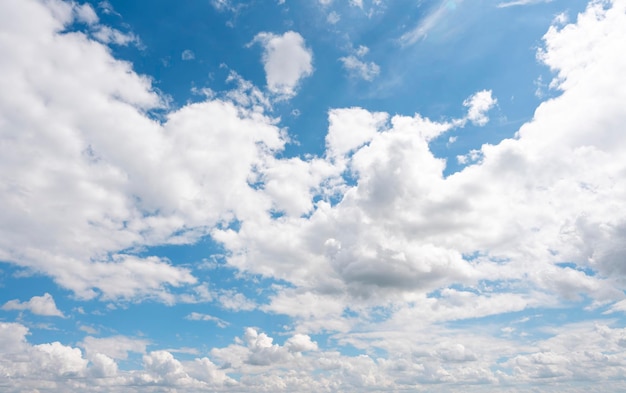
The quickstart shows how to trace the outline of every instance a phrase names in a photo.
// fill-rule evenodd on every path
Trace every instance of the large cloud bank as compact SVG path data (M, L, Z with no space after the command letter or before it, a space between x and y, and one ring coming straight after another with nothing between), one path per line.
M121 370L114 355L101 353L86 341L82 349L57 343L33 345L27 342L27 328L17 322L0 324L0 387L6 391L45 390L158 391L162 388L190 391L348 391L414 389L425 383L446 383L440 391L471 383L476 391L543 381L553 391L577 391L568 381L605 380L608 390L624 390L626 332L609 324L580 323L563 326L548 338L528 343L513 335L518 326L499 333L456 330L446 322L586 300L590 308L606 307L606 313L623 311L626 247L626 139L623 134L626 121L626 1L593 2L574 24L549 29L537 57L556 73L552 86L563 93L538 107L534 116L514 137L470 153L471 166L444 178L445 161L432 155L428 142L469 121L483 125L495 100L487 90L467 99L467 117L436 122L421 116L400 116L354 108L330 109L325 156L309 158L278 158L288 138L275 120L256 106L218 97L170 111L147 77L136 74L129 63L118 60L88 32L100 31L97 19L83 7L62 1L8 0L0 3L0 228L0 260L52 277L58 285L85 299L159 300L168 303L202 301L203 289L192 268L177 266L158 256L139 256L138 250L151 245L192 243L209 234L226 247L228 264L242 271L283 281L261 310L293 317L294 333L281 344L251 327L231 345L189 361L177 360L169 351L145 351L145 345L129 345L144 357L141 370ZM310 72L310 53L302 48L299 66L283 80L270 79L274 43L279 50L287 38L304 48L300 35L259 37L266 47L269 89L290 96L301 78ZM371 354L352 357L320 348L310 335L324 332ZM73 23L86 24L85 32L64 30ZM15 302L10 307L38 310L35 304ZM166 111L160 120L154 110Z

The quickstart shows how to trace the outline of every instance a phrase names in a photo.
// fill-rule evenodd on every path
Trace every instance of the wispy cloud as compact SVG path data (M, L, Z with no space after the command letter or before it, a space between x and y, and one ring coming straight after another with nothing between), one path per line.
M217 317L208 314L204 314L195 312L193 312L191 313L185 317L185 319L195 321L208 321L215 322L217 326L221 328L225 328L231 325L227 322Z
M497 5L498 8L504 8L514 6L519 6L536 4L543 3L549 3L553 1L554 0L513 0L515 1L502 2Z
M440 2L438 6L436 7L422 19L420 21L414 28L400 37L400 43L405 46L411 45L427 36L428 32L438 25L446 15L455 10L457 6L462 0L452 1L454 0L446 0Z

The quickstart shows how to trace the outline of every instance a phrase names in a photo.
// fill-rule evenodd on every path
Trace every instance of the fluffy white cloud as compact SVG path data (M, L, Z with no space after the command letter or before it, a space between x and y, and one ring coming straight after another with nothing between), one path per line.
M2 306L2 310L27 310L36 315L51 316L63 317L63 313L57 309L56 304L53 298L48 292L41 296L33 296L28 302L21 302L16 299L9 301Z
M365 342L386 351L387 356L375 358L366 355L344 356L335 351L323 351L305 334L296 334L287 339L283 345L275 344L273 338L252 328L248 328L241 339L237 338L234 344L211 350L210 356L182 361L163 349L144 354L142 367L121 370L114 359L97 351L84 357L79 349L56 342L32 345L26 341L27 329L19 324L0 323L0 371L9 378L2 381L3 390L9 392L49 389L112 392L161 391L171 389L184 389L201 392L282 391L312 392L333 389L351 392L367 390L412 389L421 384L437 384L440 391L453 392L461 384L476 392L487 391L497 386L506 386L507 390L516 391L517 387L542 382L541 392L571 391L567 382L575 374L578 380L603 380L613 390L620 390L624 385L619 380L626 367L624 360L626 332L602 322L566 325L550 333L548 338L536 340L531 345L503 337L495 339L492 335L422 327L404 323L405 335L389 334L390 325L382 326L380 331L346 336L342 339L358 348ZM240 375L236 381L231 375Z
M81 297L177 300L168 288L185 286L202 291L191 271L156 257L140 258L121 251L163 243L189 243L209 232L226 247L228 264L241 270L287 281L260 309L294 317L293 335L281 343L251 327L229 347L211 349L208 357L183 361L164 349L146 353L146 344L120 338L85 338L78 348L57 343L29 344L26 326L0 322L0 386L7 391L141 391L176 389L194 391L384 391L417 389L419 384L441 384L439 391L508 389L521 391L544 380L543 392L589 389L584 378L603 381L604 391L623 391L625 331L606 320L536 332L526 323L481 323L480 329L453 329L454 322L541 307L556 308L583 297L615 313L624 311L626 213L623 208L626 141L623 137L626 54L622 49L626 28L626 1L594 2L573 24L549 30L539 58L557 73L552 86L563 94L542 104L514 138L479 148L476 163L444 178L445 161L434 156L428 144L463 121L433 121L420 116L387 115L356 108L331 110L326 155L317 158L285 160L275 157L286 141L274 121L252 105L212 99L169 112L163 122L155 122L145 112L163 105L147 79L133 73L128 64L113 59L108 49L80 32L58 34L79 14L70 2L0 1L0 82L0 205L0 259L46 274ZM489 90L468 98L468 121L486 122L485 112L496 103ZM308 334L331 331L330 344L351 345L365 354L353 356L321 350ZM143 367L121 371L116 362L130 351L144 353ZM223 306L241 309L246 299L233 292L215 294ZM205 315L191 314L190 319L210 319ZM240 225L227 228L235 217Z
M327 173L329 180L336 179L337 171L343 174L343 182L319 180L319 194L323 196L308 216L244 221L238 231L215 231L214 236L233 252L228 262L238 268L286 280L297 286L298 300L289 302L279 294L266 309L295 316L312 329L318 328L301 309L316 306L315 300L330 294L346 308L424 300L429 292L445 290L446 296L432 300L434 313L447 321L470 316L453 304L472 304L473 312L484 315L541 306L554 306L586 294L598 305L623 299L621 288L626 278L622 263L626 217L619 207L626 196L626 189L618 180L625 169L626 148L620 135L626 116L622 105L626 92L622 71L626 57L620 47L625 30L624 1L610 4L594 2L575 24L551 28L544 38L546 47L537 55L557 73L552 86L563 91L562 95L539 106L532 121L522 127L514 138L476 150L474 164L449 177L443 177L445 162L432 154L428 142L467 121L480 125L487 123L486 112L497 103L490 90L479 91L463 103L469 109L466 118L444 122L436 122L417 116L387 116L356 108L331 111L326 160L336 169ZM466 286L475 291L447 292L452 284ZM487 281L496 281L502 294L494 294ZM311 177L305 164L297 177ZM346 323L334 323L333 328L345 327Z
M260 33L255 36L253 43L259 42L263 47L264 51L262 59L266 75L267 85L270 92L276 95L280 98L287 99L292 97L296 94L296 90L302 78L309 76L313 73L313 55L311 50L306 47L304 39L299 33L293 31L289 31L281 35L277 35L265 32Z
M61 33L78 15L78 5L59 1L41 2L29 0L3 2L0 6L2 18L0 48L11 61L0 62L0 134L4 143L0 146L0 201L5 208L0 213L0 258L52 277L57 283L84 298L153 298L170 303L175 301L168 288L195 284L196 280L188 269L173 266L166 260L155 257L141 258L119 252L136 247L167 243L189 243L208 233L215 223L229 221L236 215L242 218L272 204L248 185L254 167L260 167L285 143L282 134L271 119L260 114L255 108L245 109L229 101L211 100L190 105L168 114L165 122L156 122L145 112L164 107L162 98L153 91L149 79L133 72L129 64L113 58L109 49L80 32Z
M474 94L464 101L463 105L468 108L468 111L466 119L478 126L484 126L489 120L487 113L490 110L497 104L497 99L493 98L491 90L483 90Z

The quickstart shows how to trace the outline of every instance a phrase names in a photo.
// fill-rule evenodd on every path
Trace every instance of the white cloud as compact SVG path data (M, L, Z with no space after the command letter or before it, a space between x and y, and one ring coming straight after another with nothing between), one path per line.
M242 222L240 231L215 231L215 236L233 253L227 261L240 269L283 279L295 285L297 290L282 290L299 301L286 302L287 295L276 295L266 309L294 316L303 323L299 327L319 328L302 309L316 304L314 300L332 292L338 308L372 307L423 299L427 293L455 284L474 288L478 294L449 292L450 296L434 302L433 313L446 320L520 310L541 305L553 307L584 295L593 299L595 306L624 299L620 288L626 280L626 272L621 264L626 220L619 207L626 196L626 189L616 181L626 168L623 158L626 154L620 131L626 119L623 76L626 57L619 49L626 29L624 2L615 2L611 8L594 2L575 24L549 30L545 37L545 48L538 57L556 72L555 85L563 94L540 105L532 121L522 126L515 137L494 145L485 145L460 159L477 163L449 177L443 177L445 162L432 155L428 142L468 120L480 125L487 123L487 111L497 103L490 90L480 91L466 100L467 117L447 122L435 122L418 115L411 117L397 115L376 125L375 117L386 118L362 109L331 110L326 158L336 171L326 171L327 179L316 179L320 196L334 195L335 202L322 198L308 216ZM483 288L485 280L495 280L504 294L496 296ZM473 314L466 314L453 302L472 303ZM349 321L336 319L329 329L343 329ZM308 165L302 165L298 177L311 177ZM575 263L577 269L559 267L560 262ZM335 181L338 170L350 180Z
M385 126L389 118L388 114L384 113L372 113L360 108L350 108L348 109L334 109L330 111L328 115L329 121L329 129L326 138L326 150L329 157L336 158L340 158L356 150L374 138Z
M76 15L77 20L81 21L89 25L92 25L98 23L99 19L95 11L90 4L82 4L82 5L74 7L74 11Z
M164 99L153 91L149 79L134 73L129 64L113 58L109 49L80 32L61 33L72 20L74 6L64 2L43 2L29 1L0 3L0 15L14 23L1 23L0 46L2 53L11 53L11 61L0 63L0 133L4 142L0 148L0 202L5 208L0 213L0 259L49 275L60 285L75 292L80 298L132 299L151 298L170 303L178 300L170 292L171 287L193 287L197 281L190 271L157 257L139 258L119 251L163 243L177 244L193 242L220 221L230 221L235 214L242 219L272 204L248 185L251 169L262 164L285 144L283 134L270 119L254 108L246 109L227 100L209 99L169 112L161 124L145 113L156 108L164 108ZM30 160L34 154L41 159ZM196 132L199 126L205 133Z
M119 335L103 338L99 338L88 336L79 344L85 351L88 356L99 354L105 355L111 359L120 360L127 359L129 352L140 353L145 353L147 345L149 345L149 341L144 339L137 339Z
M211 315L194 312L191 313L184 318L186 319L196 321L208 321L215 322L215 323L218 327L223 328L228 327L229 323L221 319Z
M439 3L439 5L434 7L432 11L425 15L413 29L403 34L399 40L402 45L411 45L425 38L431 29L435 28L440 22L451 10L448 5L453 3L443 1Z
M327 17L327 22L331 24L335 24L339 22L341 18L339 14L337 12L333 11L329 13Z
M513 0L515 1L502 2L497 5L498 8L504 8L513 6L528 5L543 3L549 3L553 1L554 0Z
M116 29L106 26L98 26L96 30L92 32L93 37L99 41L105 44L114 44L124 46L126 46L132 43L139 44L140 42L139 38L132 33L124 33Z
M353 52L355 54L339 58L344 68L348 71L351 76L361 78L368 81L372 81L380 72L380 68L375 62L366 62L362 60L362 57L366 55L369 51L368 47L361 45Z
M63 313L57 309L54 299L49 293L46 293L42 296L33 296L28 302L21 302L16 299L9 301L2 306L2 310L27 310L36 315L63 317Z
M352 56L342 57L340 59L345 69L349 71L351 75L356 76L368 81L372 81L380 72L380 67L376 63L372 62L367 63L354 56L350 55Z
M188 49L187 49L183 51L181 55L182 60L184 60L186 61L195 59L195 55L193 51Z
M480 126L484 126L489 121L489 117L485 114L497 104L497 99L493 98L491 90L483 90L474 94L464 101L463 105L468 108L468 113L466 119L470 121L475 125Z
M222 290L218 298L219 303L226 309L236 311L249 311L258 307L253 301L249 299L244 295L233 290Z
M189 243L210 232L227 249L227 263L244 271L286 281L260 310L293 316L293 334L282 343L253 327L229 346L210 349L207 357L183 361L164 349L145 353L142 365L116 366L130 351L145 352L147 344L119 337L85 338L82 350L56 342L33 345L27 341L28 328L16 323L0 323L0 372L7 391L169 390L202 391L406 391L422 384L438 384L438 390L494 390L494 386L526 392L530 385L545 392L589 390L588 380L608 391L623 391L626 332L608 319L532 332L532 323L504 326L495 321L472 328L470 319L538 308L561 308L582 297L615 313L624 311L626 215L623 208L626 147L622 124L626 124L623 38L626 34L626 2L595 3L572 24L548 31L540 58L557 74L552 85L563 94L542 104L514 137L467 154L479 162L444 178L445 161L434 156L428 143L463 122L373 112L358 108L329 110L330 127L324 157L286 160L275 157L286 141L273 120L233 99L212 99L169 112L161 124L144 114L162 104L147 80L111 57L109 49L79 33L58 34L74 15L72 6L23 0L0 5L0 52L11 54L11 61L0 63L1 154L0 165L0 259L46 274L79 296L124 299L154 298L172 303L178 299L169 288L201 292L191 272L164 259L123 254L120 250L166 243ZM482 123L496 100L485 90L467 100L467 121ZM349 356L320 348L308 334L328 331L330 345L349 345L365 354ZM215 294L219 302L240 311L250 301L235 291ZM279 190L292 179L294 184L280 199ZM225 227L236 216L240 229ZM248 183L258 179L265 187L251 188ZM452 329L460 319L471 327ZM287 212L273 219L275 208Z
M3 350L0 354L0 369L7 378L3 385L9 392L42 389L52 386L59 390L116 392L152 389L163 390L181 389L197 391L293 391L312 392L321 391L330 386L340 386L347 391L413 389L416 385L435 384L442 391L451 391L460 384L467 385L469 390L478 392L505 384L510 392L530 384L543 392L568 391L570 376L577 375L577 385L583 380L600 381L615 380L606 384L612 391L619 391L624 384L619 379L626 364L623 360L626 332L601 321L566 325L549 333L547 338L536 340L530 345L513 340L459 331L416 327L414 314L410 324L405 323L406 335L395 334L386 335L384 331L346 336L341 339L359 348L366 339L387 352L386 357L373 358L367 355L345 356L334 350L324 351L306 334L295 334L285 340L284 345L276 344L273 338L253 328L247 328L242 338L229 346L211 349L209 357L180 360L166 350L156 350L143 355L143 364L120 369L113 358L97 352L84 357L80 350L57 342L32 345L26 341L27 329L19 324L0 323L0 340ZM543 384L549 377L551 384ZM229 375L238 375L237 381Z
M264 51L262 59L266 75L267 85L270 92L276 95L280 98L287 99L293 97L300 82L304 78L312 75L313 71L312 61L313 59L312 51L306 47L304 39L299 33L293 31L289 31L281 35L277 35L265 32L260 33L255 36L253 43L259 43L263 45Z

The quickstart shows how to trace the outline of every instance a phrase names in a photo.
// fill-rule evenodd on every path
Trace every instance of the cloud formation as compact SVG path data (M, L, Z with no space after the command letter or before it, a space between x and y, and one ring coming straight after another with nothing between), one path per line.
M272 93L283 99L288 99L296 95L296 90L301 80L306 77L310 76L313 72L313 55L311 50L307 48L304 39L299 33L293 31L289 31L281 35L277 35L265 32L261 32L255 36L253 43L260 43L264 49L262 60L265 71L268 90Z
M46 390L123 392L177 390L200 391L376 391L415 390L436 383L439 391L525 391L531 386L546 392L588 390L601 381L603 391L624 391L626 329L602 314L624 313L626 213L623 208L626 143L623 137L626 57L626 1L593 2L574 24L550 27L537 57L556 74L550 86L561 95L542 103L514 137L478 148L470 165L451 175L444 175L446 161L435 154L430 144L468 121L483 126L496 102L490 89L472 94L463 104L468 114L460 119L430 119L419 114L408 116L357 108L330 108L323 155L285 158L280 154L289 139L277 120L266 115L261 92L232 73L237 90L171 109L149 79L134 72L129 64L114 58L110 49L84 32L66 30L75 20L96 20L76 4L59 1L0 1L0 50L12 61L0 61L0 205L0 260L48 276L78 298L134 302L155 300L167 303L214 301L224 308L290 316L284 337L249 325L238 337L207 349L202 357L179 356L144 338L87 336L76 346L56 342L35 344L28 341L29 328L23 323L0 322L0 387L7 392ZM235 290L212 291L197 278L193 264L183 266L151 253L150 246L194 243L209 235L224 248L223 263L243 276L271 280L267 297L258 304ZM279 97L293 97L301 79L312 72L312 57L298 32L278 36L263 32L256 40L264 45L268 90ZM536 328L534 318L518 319L515 313L526 310L551 311L581 303L593 317L588 321ZM38 315L63 316L49 293L26 300L8 300L3 310L28 310ZM186 311L179 318L225 324L213 315ZM358 355L341 354L334 346L351 346Z
M26 302L21 302L16 299L6 302L2 307L3 310L26 310L37 315L63 317L63 313L57 309L56 304L53 298L48 292L41 296L35 296Z

